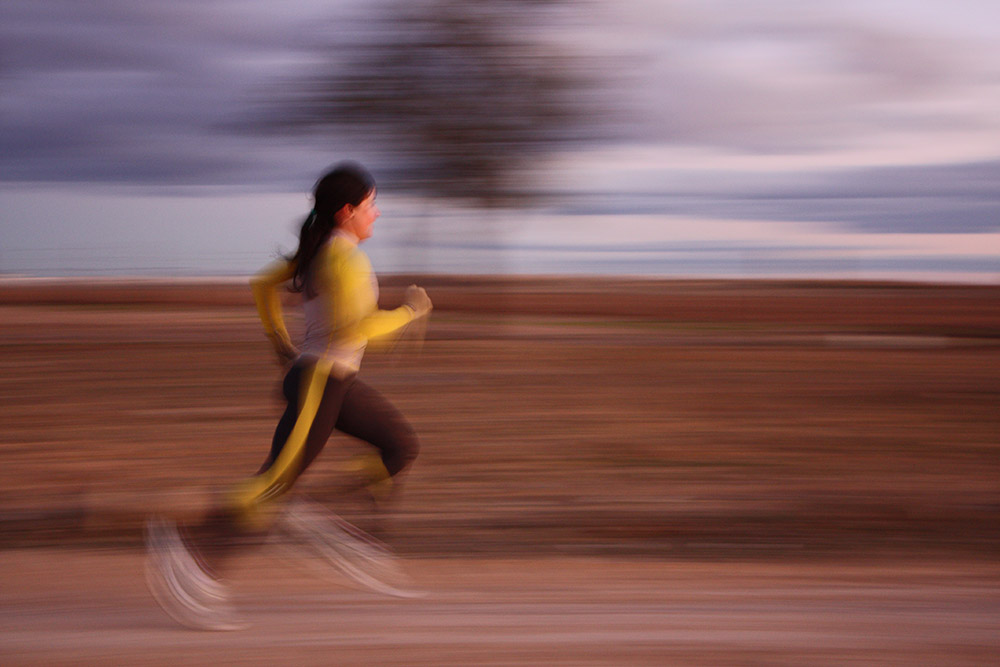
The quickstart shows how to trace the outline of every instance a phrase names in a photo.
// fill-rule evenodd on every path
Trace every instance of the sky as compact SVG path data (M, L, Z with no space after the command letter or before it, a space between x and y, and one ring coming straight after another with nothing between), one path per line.
M673 276L882 278L1000 283L1000 4L990 0L875 0L822 3L805 0L588 0L574 5L545 37L575 53L613 64L604 91L617 113L615 140L577 144L538 159L539 188L561 195L532 210L482 211L381 190L383 217L367 247L379 271L602 273ZM294 225L309 208L307 190L322 170L362 144L329 138L308 141L247 130L245 123L278 82L320 64L339 33L362 27L366 3L353 0L274 3L267 0L5 0L0 10L0 275L243 274L294 245Z

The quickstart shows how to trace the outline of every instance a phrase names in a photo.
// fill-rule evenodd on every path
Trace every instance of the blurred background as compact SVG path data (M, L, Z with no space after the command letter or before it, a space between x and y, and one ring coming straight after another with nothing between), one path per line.
M988 0L444 0L3 0L0 7L0 586L5 664L205 664L209 641L220 665L239 661L366 664L592 664L960 664L989 664L998 652L1000 507L1000 2ZM384 305L396 305L411 279L425 285L436 306L424 339L365 356L364 375L411 420L423 443L398 507L384 516L345 492L359 444L336 435L298 487L389 542L441 596L408 605L369 602L264 562L252 578L249 610L260 630L222 642L178 638L142 587L142 523L151 512L196 516L215 492L259 469L281 410L279 380L245 278L294 244L316 177L347 157L365 163L378 179L381 216L366 249L380 278ZM299 335L303 321L288 299L288 326Z
M820 277L997 283L1000 271L1000 6L989 0L852 0L824 6L796 1L508 0L307 0L279 5L265 0L145 1L8 0L3 3L0 120L0 273L10 276L121 275L244 275L294 244L294 228L310 206L306 192L329 164L349 157L368 164L380 182L383 217L368 250L380 272L582 274L724 277Z
M381 217L368 249L390 304L412 276L428 287L436 306L423 357L370 355L365 372L394 396L428 441L410 497L407 545L415 551L508 550L533 544L657 552L694 544L840 549L877 534L922 547L960 544L974 552L997 544L983 524L995 516L1000 252L1000 7L988 1L846 2L825 8L799 2L654 2L635 0L387 0L379 2L98 2L11 0L3 5L0 269L3 357L6 526L11 540L39 539L38 517L132 541L149 503L128 493L238 480L256 465L276 414L275 375L244 278L278 253L292 251L314 179L332 163L348 157L369 165L379 180ZM111 277L104 281L22 281L21 277ZM122 275L168 279L157 283L121 281Z

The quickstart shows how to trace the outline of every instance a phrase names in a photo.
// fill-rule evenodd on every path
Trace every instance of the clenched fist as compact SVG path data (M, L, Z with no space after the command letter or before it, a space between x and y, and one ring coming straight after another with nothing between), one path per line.
M433 306L431 301L424 289L415 285L410 285L406 290L404 296L404 304L413 310L417 318L429 313Z

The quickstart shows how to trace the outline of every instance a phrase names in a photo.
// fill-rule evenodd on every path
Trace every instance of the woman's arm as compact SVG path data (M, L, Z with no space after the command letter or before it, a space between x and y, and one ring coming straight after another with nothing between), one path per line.
M280 360L286 362L296 357L299 353L292 343L284 322L278 287L291 279L294 273L294 264L286 260L280 260L269 265L251 279L250 284L260 318L267 334Z
M418 316L426 313L408 304L391 310L378 309L371 267L365 254L354 247L339 243L335 238L320 275L326 281L327 289L321 291L329 296L328 311L330 315L332 329L350 337L356 337L369 341L387 336L400 330Z

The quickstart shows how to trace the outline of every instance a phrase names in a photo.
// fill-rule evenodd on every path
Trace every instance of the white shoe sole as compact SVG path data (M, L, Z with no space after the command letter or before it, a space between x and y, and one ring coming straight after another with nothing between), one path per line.
M247 628L247 624L231 617L231 612L225 608L224 600L217 595L206 591L205 596L211 598L209 602L201 601L189 592L182 582L175 563L170 553L170 546L163 534L163 527L156 518L147 522L146 539L147 554L145 566L145 575L147 586L154 599L167 615L182 625L191 629L215 631L233 631Z
M306 560L315 563L317 557L325 566L320 570L325 575L330 568L364 588L381 594L402 598L414 598L425 597L426 593L414 589L410 579L403 570L398 559L386 545L324 508L305 501L295 501L282 518L280 524L279 544L297 556L315 556Z

